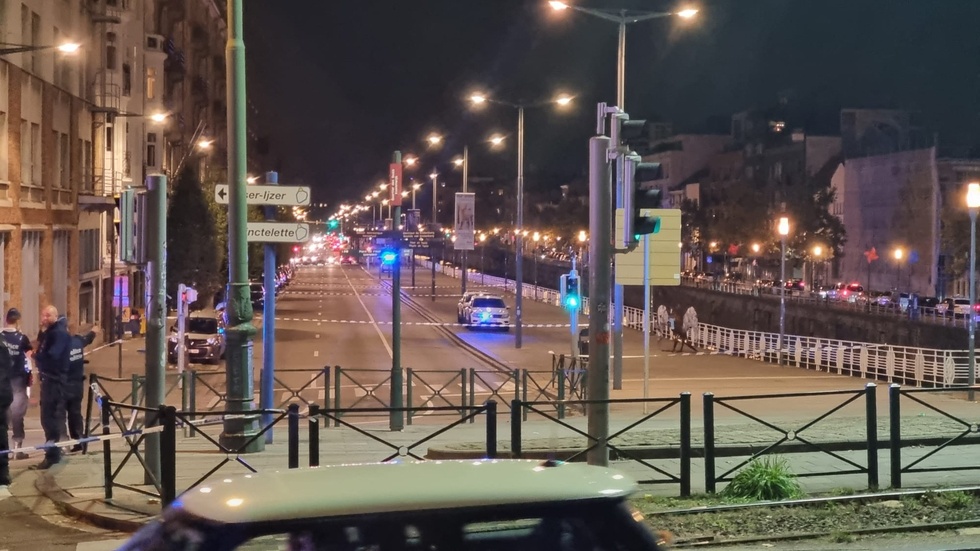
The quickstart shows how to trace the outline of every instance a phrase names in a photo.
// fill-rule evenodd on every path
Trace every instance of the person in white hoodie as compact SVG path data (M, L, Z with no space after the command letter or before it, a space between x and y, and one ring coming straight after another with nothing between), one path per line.
M12 369L10 375L10 381L13 393L13 400L9 408L9 418L12 430L12 448L16 449L22 447L25 436L24 420L29 403L28 389L32 384L33 378L27 355L32 349L31 340L18 329L18 323L21 317L20 312L15 308L11 308L6 314L5 325L2 331L3 342L8 349L12 362ZM27 459L27 454L19 451L13 459Z

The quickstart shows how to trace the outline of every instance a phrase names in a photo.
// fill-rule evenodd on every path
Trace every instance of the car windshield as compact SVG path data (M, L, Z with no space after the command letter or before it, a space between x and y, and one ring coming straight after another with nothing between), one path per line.
M191 333L208 334L214 334L218 333L218 321L214 318L189 318L187 325L187 331Z
M481 297L472 299L472 304L474 308L507 308L503 300L499 298L487 297Z

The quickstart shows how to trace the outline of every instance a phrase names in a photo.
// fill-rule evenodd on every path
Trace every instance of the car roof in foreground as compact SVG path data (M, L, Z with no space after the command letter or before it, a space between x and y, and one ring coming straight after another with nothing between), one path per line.
M197 487L180 496L173 506L201 518L223 523L261 522L294 519L324 518L362 514L447 509L513 504L595 499L622 499L637 490L635 482L614 469L579 464L528 460L471 460L454 461L399 462L332 466L261 473L226 479Z

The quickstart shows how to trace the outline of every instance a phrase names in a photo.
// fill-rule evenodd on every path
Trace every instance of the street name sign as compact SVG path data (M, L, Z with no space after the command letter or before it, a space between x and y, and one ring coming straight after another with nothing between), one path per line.
M306 186L251 185L247 185L245 189L246 197L246 204L251 205L298 206L310 206L310 188ZM215 188L215 201L220 204L229 204L229 190L227 184L217 184Z
M681 243L681 211L677 209L641 209L643 214L649 216L659 216L661 220L659 232L640 237L640 243L634 252L616 255L615 279L617 284L626 285L680 286ZM623 239L623 209L616 209L615 243L621 243ZM649 282L644 282L643 275L644 253L645 251L649 258ZM649 237L649 249L644 251L644 238Z
M303 243L308 241L310 237L310 232L309 225L305 223L283 222L249 222L247 225L247 241L269 243L277 242L286 243Z

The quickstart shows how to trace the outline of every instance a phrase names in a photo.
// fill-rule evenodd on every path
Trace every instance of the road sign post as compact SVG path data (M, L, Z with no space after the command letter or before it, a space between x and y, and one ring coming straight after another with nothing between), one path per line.
M263 289L263 362L260 378L260 409L264 410L262 417L262 426L269 427L265 435L266 444L273 444L273 403L275 368L275 319L276 297L275 291L276 273L276 246L267 241L264 246ZM264 188L274 188L278 186L278 172L271 171L266 173L265 179L267 184ZM264 207L266 221L275 222L276 206L271 202ZM252 191L246 187L248 197L252 197ZM308 203L309 194L307 191L306 195Z
M403 395L404 384L401 367L401 325L400 268L401 262L402 240L399 235L395 240L396 244L395 248L396 254L392 270L392 356L391 379L391 394L390 398L391 410L389 422L390 430L395 431L403 430L404 426ZM394 151L391 166L391 179L390 186L393 191L393 226L397 226L400 220L401 200L400 190L401 170L401 151Z

